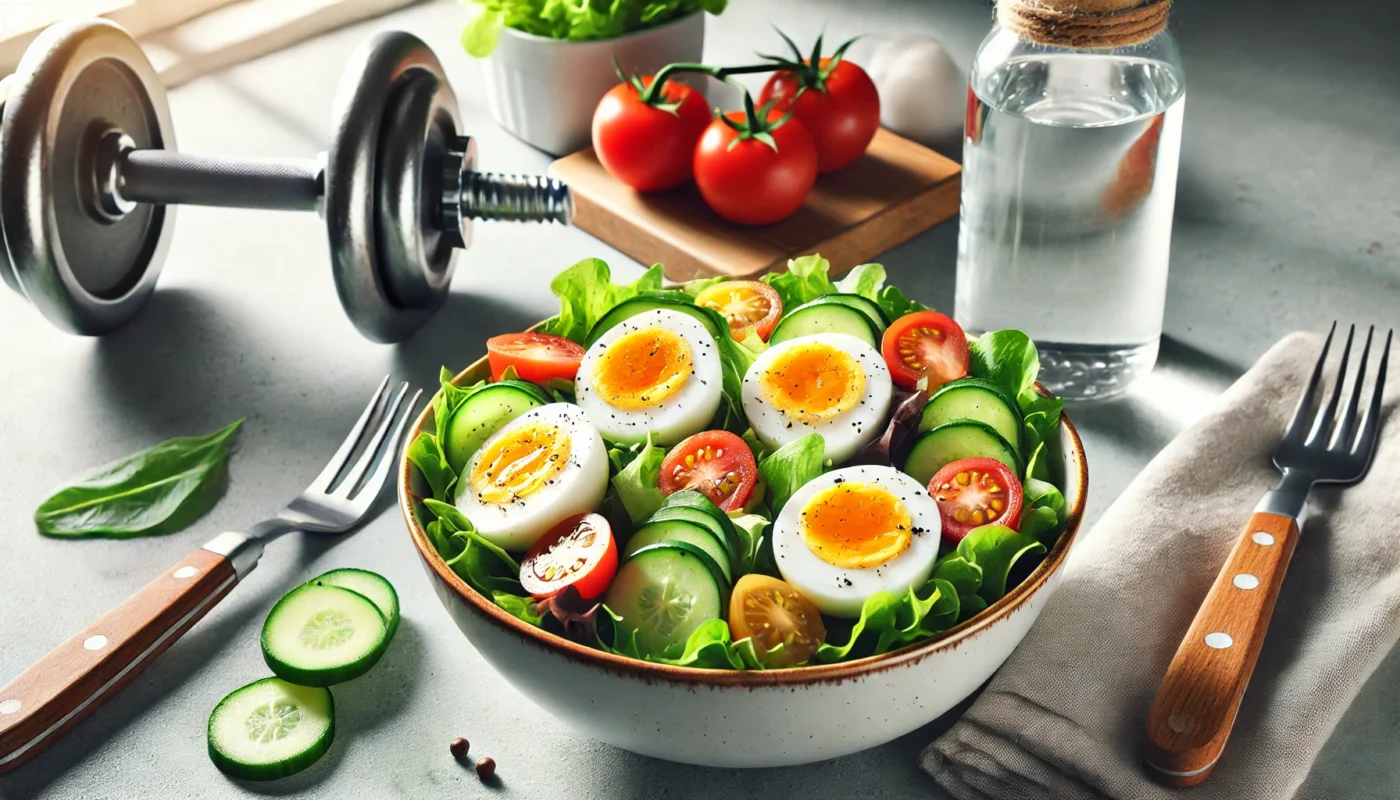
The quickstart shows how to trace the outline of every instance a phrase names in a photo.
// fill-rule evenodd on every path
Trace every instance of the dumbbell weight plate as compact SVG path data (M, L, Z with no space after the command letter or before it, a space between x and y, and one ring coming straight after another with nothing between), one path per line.
M153 290L169 242L173 209L145 204L118 218L99 212L91 161L104 134L117 130L126 134L136 147L175 149L174 135L164 90L151 64L125 29L100 19L60 23L45 30L26 51L9 85L0 126L0 228L19 290L52 322L77 334L98 335L120 327L139 311Z
M444 171L444 155L461 128L456 99L448 83L426 72L419 72L402 82L383 120L376 170L376 232L381 274L385 277L389 294L398 305L408 307L437 307L448 288L457 247L462 245L441 233L440 177Z
M426 322L446 298L443 291L426 306L403 306L392 297L386 270L379 255L376 231L378 148L385 115L405 81L424 73L447 82L439 60L419 38L400 31L388 31L378 34L359 47L352 56L337 91L334 118L334 133L327 161L325 213L330 242L334 279L343 307L355 326L369 339L386 343L404 340Z

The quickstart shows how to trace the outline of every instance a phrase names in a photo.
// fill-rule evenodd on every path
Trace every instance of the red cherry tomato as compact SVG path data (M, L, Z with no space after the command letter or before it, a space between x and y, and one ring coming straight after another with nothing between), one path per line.
M520 580L524 589L536 599L551 597L569 586L574 586L583 599L593 599L602 595L612 580L618 564L618 548L607 519L595 512L568 517L541 537L530 547L521 563Z
M811 137L799 120L791 118L769 132L776 148L757 138L740 139L739 134L719 119L710 122L694 152L693 167L696 184L707 205L722 217L743 225L763 225L778 221L792 214L802 203L815 181L817 170L817 153ZM745 121L744 112L731 112L727 117L737 122ZM769 120L778 119L783 115L774 111Z
M921 378L928 377L927 391L931 391L949 381L968 375L969 351L965 333L955 321L943 314L933 311L922 311L900 317L883 333L882 354L891 371L894 382L902 388L914 389Z
M596 154L606 170L620 181L637 190L648 191L670 189L691 179L692 154L712 115L703 96L690 87L674 80L667 80L661 91L661 103L675 107L673 111L642 103L637 88L629 83L619 84L605 94L595 111L592 124L592 139ZM650 86L652 77L642 78L643 85Z
M573 381L576 375L585 351L581 345L562 337L534 332L526 332L495 336L487 340L488 360L493 381L500 380L507 367L514 367L520 379L542 385L555 378Z
M750 449L740 437L727 431L716 430L703 432L685 439L672 449L663 461L659 478L660 489L665 496L684 489L694 489L704 494L723 511L740 510L752 496L758 477L756 462Z
M775 73L768 79L760 95L760 104L776 100L775 108L784 112L791 109L813 137L818 152L818 170L823 173L849 165L865 152L880 124L880 103L877 88L862 67L843 59L831 67L830 58L820 58L815 74L827 73L823 79L805 80L802 73L792 70L783 70Z
M996 524L1018 530L1024 490L1013 472L1004 464L994 458L976 457L951 462L938 471L930 482L928 489L940 508L943 539L956 545L971 530L983 525Z
M748 329L753 329L762 341L767 341L783 312L781 297L771 286L760 281L737 280L733 281L722 281L700 292L695 299L697 305L717 310L726 318L735 337L741 340Z

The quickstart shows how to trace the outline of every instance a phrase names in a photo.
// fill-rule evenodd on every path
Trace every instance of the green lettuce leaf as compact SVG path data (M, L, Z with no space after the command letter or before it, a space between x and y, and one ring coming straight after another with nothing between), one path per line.
M619 303L645 292L660 291L662 282L662 269L659 264L652 267L632 284L622 285L613 283L609 266L601 259L592 258L581 261L557 275L550 283L551 291L561 299L561 313L546 322L542 330L546 333L562 336L583 344L592 327L609 311Z
M700 626L689 636L680 656L674 659L660 658L650 659L657 662L676 666L718 669L744 669L744 663L735 651L727 622L721 619L711 619Z
M969 532L957 545L956 554L982 570L982 581L977 593L989 604L1001 598L1006 593L1008 576L1016 562L1024 556L1044 555L1046 546L1032 537L999 525L984 525Z
M1019 529L1022 534L1035 538L1048 548L1052 546L1067 523L1068 511L1065 497L1057 487L1047 481L1029 478L1024 483L1024 507L1021 517Z
M522 596L499 590L493 590L491 595L495 604L514 616L532 625L540 626L543 618L538 605L534 599L528 596Z
M835 283L836 290L843 293L860 295L878 303L879 295L886 279L886 272L883 266L879 264L868 263L856 266L840 280Z
M698 297L700 293L714 285L732 280L729 276L716 276L712 277L695 279L684 283L679 288L692 298Z
M747 574L756 570L765 537L764 532L771 522L765 515L754 513L730 515L732 523L744 541L745 547L745 553L738 574Z
M911 588L900 597L886 591L877 592L867 598L846 642L842 644L822 643L814 659L826 663L881 654L927 637L949 627L948 621L957 618L959 605L957 596L948 582L934 579L918 589Z
M771 286L779 295L785 312L794 309L823 295L836 292L837 288L829 276L830 263L818 254L813 254L789 260L787 272L771 273L763 276L761 280Z
M506 551L478 534L469 520L454 506L429 498L424 500L424 504L437 518L438 533L429 535L456 541L448 543L448 550L457 554L447 560L447 565L474 589L486 596L494 598L497 591L515 595L523 594L519 579L520 566Z
M405 455L407 459L418 468L427 482L435 499L445 500L451 497L451 491L458 478L451 467L435 435L431 433L423 432L408 445Z
M632 523L639 524L658 510L664 501L664 496L659 487L659 472L667 451L663 447L654 445L649 433L645 444L627 457L617 447L610 450L609 456L616 465L624 458L629 458L626 464L621 466L612 478L612 486ZM620 453L614 458L614 452Z
M969 342L970 370L971 375L992 381L1007 390L1024 409L1034 400L1034 386L1039 370L1038 353L1031 339L1022 331L1009 329L988 332Z
M532 35L561 40L590 41L616 38L635 31L660 26L697 11L721 14L727 6L726 0L472 0L480 9L479 14L470 20L461 37L464 48L474 57L488 57L497 46L500 26L509 27Z
M890 321L896 320L903 316L928 309L925 305L906 297L901 290L893 286L886 286L880 290L875 300Z
M767 487L772 517L776 518L789 498L799 488L822 473L824 468L824 440L820 434L812 433L783 445L758 464L760 476Z

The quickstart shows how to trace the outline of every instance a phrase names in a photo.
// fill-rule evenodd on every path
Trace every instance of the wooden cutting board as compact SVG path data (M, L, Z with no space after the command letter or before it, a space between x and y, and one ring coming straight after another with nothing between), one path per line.
M693 184L661 193L640 193L618 182L605 171L591 148L561 158L550 166L550 175L570 185L575 206L574 224L643 263L663 263L667 278L677 281L719 275L746 278L783 268L789 258L816 252L831 261L834 271L843 271L871 259L956 214L960 203L960 166L949 158L882 128L863 157L849 167L820 176L802 207L791 216L770 226L750 227L729 223L707 208Z

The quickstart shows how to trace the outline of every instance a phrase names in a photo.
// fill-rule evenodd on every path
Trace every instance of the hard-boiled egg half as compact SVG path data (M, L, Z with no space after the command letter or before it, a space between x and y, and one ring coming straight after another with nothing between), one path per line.
M859 617L864 600L881 589L897 596L927 583L938 555L941 527L938 505L919 482L892 467L871 465L842 468L819 476L796 491L784 506L774 524L773 547L776 563L784 580L793 585L826 615L849 618Z
M745 374L742 387L742 404L747 418L759 440L772 449L814 432L824 436L826 458L839 464L853 457L860 449L882 433L893 395L890 373L880 353L864 341L848 334L826 333L795 338L773 346L758 357Z
M584 354L575 382L577 401L593 424L609 441L628 443L645 441L649 432L656 444L671 445L706 428L717 412L722 397L722 372L714 336L696 319L676 310L657 308L630 317L605 332Z
M485 539L505 549L519 551L528 548L537 538L568 516L594 511L602 501L608 484L609 463L604 442L581 408L564 402L538 407L513 420L489 437L470 459L458 482L457 506Z

